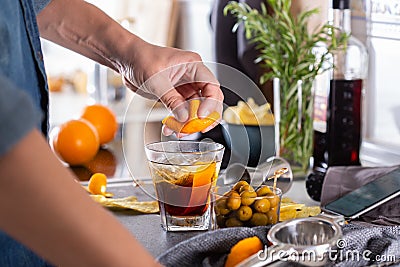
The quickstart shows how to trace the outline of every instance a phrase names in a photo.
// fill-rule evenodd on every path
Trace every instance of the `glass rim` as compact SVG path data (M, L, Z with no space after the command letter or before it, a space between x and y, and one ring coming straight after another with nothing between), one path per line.
M219 152L225 149L225 148L222 144L212 141L201 141L181 140L171 140L169 141L157 141L149 143L145 145L145 149L153 152L160 153L171 153L190 154L202 154ZM213 144L217 146L217 148L204 151L172 151L162 150L154 148L150 148L150 146L158 144L164 144L180 143L205 144L203 143Z
M222 192L224 193L220 192L220 193L215 191L215 189L220 188L229 188L233 186L231 185L215 185L217 186L212 186L211 190L211 194L220 197L228 197L228 196L223 195L229 191ZM282 197L283 194L281 189L277 187L273 191L273 186L265 185L263 185L269 187L273 192L275 195L276 196ZM271 198L275 196L269 195L265 195L264 196L250 197L253 199L257 199L255 200L266 198Z

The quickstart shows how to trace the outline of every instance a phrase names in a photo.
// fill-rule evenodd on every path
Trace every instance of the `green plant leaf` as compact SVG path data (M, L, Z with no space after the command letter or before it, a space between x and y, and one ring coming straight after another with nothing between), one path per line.
M301 164L304 169L312 152L312 121L313 101L311 93L312 84L317 75L335 67L329 60L332 54L341 52L346 48L349 35L327 23L312 33L308 32L308 20L320 11L316 9L307 10L295 17L290 13L292 0L266 0L261 5L260 12L246 4L233 1L229 2L224 9L224 14L232 14L238 22L232 30L237 31L238 24L243 24L246 38L252 43L256 44L256 48L259 54L255 62L267 70L260 78L261 85L274 78L280 78L281 119L280 132L281 130L280 142L284 152L283 156L290 160L296 161ZM303 81L302 108L302 127L300 131L297 126L298 117L297 84L298 79ZM315 53L315 49L320 43L324 43L325 52Z

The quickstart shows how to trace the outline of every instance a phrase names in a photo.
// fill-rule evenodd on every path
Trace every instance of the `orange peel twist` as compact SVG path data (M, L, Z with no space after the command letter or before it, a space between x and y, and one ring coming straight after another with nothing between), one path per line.
M197 112L201 102L199 99L194 99L189 102L189 117L188 121L184 122L180 122L172 116L168 116L162 120L162 123L169 128L177 133L181 133L188 134L199 132L205 129L211 125L215 122L220 118L220 114L216 111L213 112L206 117L202 119L197 116Z
M253 236L253 237L244 238L238 242L231 248L230 252L227 257L224 267L233 267L252 255L263 249L263 245L261 241L257 236Z
M112 197L113 195L112 193L106 192L107 181L107 177L105 174L101 173L96 173L92 175L88 183L88 187L87 188L89 193L96 195L102 195L106 197Z

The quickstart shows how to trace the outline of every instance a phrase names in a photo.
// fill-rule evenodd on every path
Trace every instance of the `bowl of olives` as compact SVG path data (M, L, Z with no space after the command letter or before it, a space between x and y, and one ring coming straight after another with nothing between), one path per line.
M215 229L219 228L234 227L248 227L272 225L278 223L282 191L278 188L274 188L270 186L264 185L260 187L249 183L245 181L241 181L230 185L218 185L212 189L212 194L213 216L214 220L213 225Z

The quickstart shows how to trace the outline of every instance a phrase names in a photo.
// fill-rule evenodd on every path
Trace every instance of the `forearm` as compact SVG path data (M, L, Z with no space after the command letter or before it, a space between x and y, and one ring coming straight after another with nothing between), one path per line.
M122 27L115 21L96 7L82 0L52 0L47 7L40 12L37 18L40 33L42 37L74 51L92 59L117 71L121 70L123 55L127 54L126 51L131 50L136 50L136 46L142 46L145 42Z
M199 115L205 116L216 110L221 113L223 96L218 82L213 74L202 62L200 55L190 52L168 47L162 47L148 43L126 30L96 7L81 0L52 0L49 5L40 12L38 16L39 29L43 37L86 56L119 72L123 78L125 85L132 90L145 97L159 99L169 108L177 114L181 114L180 120L185 121L188 114L184 104L187 99L200 96L204 97L208 101L203 101L199 109ZM176 88L183 84L192 84L183 89Z
M90 199L87 194L74 179L74 177L54 156L47 144L38 131L34 130L29 134L9 152L0 159L0 219L0 228L30 247L37 253L53 263L62 266L148 266L154 264L154 260L137 242L133 237L112 215Z

